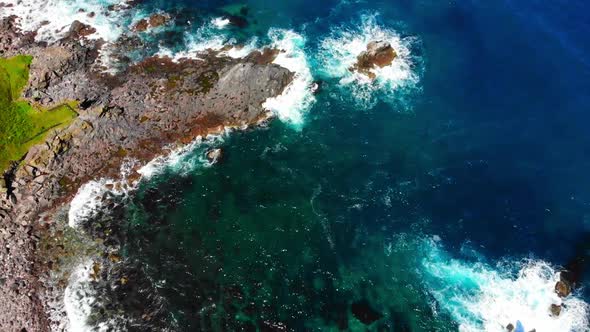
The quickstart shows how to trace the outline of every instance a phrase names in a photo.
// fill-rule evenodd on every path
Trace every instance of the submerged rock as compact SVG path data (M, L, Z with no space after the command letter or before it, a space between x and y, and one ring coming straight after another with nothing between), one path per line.
M241 29L245 28L248 26L248 22L246 18L242 16L232 15L228 15L227 19L228 18L230 22L230 25L235 26Z
M372 41L367 44L367 49L358 55L356 64L349 69L352 71L356 71L365 75L372 79L376 78L375 74L370 70L376 67L382 68L392 64L393 60L397 57L397 54L391 45L391 44L385 41Z
M167 15L159 14L155 14L149 17L149 25L153 28L155 28L161 26L165 24L169 21L170 17Z
M162 26L166 24L170 21L170 16L167 14L154 14L146 19L144 18L137 22L133 28L133 31L140 32L144 32L150 29L156 28Z
M223 153L221 149L217 148L216 149L212 149L208 151L207 150L206 156L209 162L213 164L216 163L222 159Z
M354 302L351 306L351 311L355 318L356 318L364 324L369 325L374 322L384 317L378 312L371 307L367 300L360 300L360 301Z

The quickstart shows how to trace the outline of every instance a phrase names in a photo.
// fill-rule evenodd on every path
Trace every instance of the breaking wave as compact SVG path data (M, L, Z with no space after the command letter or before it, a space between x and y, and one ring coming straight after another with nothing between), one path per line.
M124 163L121 168L120 175L120 179L116 180L106 178L90 181L81 186L70 203L68 214L68 225L73 228L80 229L80 226L93 218L107 205L106 202L111 202L115 199L120 200L126 198L130 192L136 185L138 181L128 181L128 177L133 169L136 165L136 161L131 160Z
M329 35L320 41L318 57L317 59L322 75L330 79L336 79L345 96L350 96L357 106L365 109L373 107L379 99L391 103L399 102L406 109L412 108L403 100L408 90L417 89L421 70L421 59L413 54L411 50L419 41L413 37L402 37L395 30L384 27L377 22L377 14L361 16L360 23L343 25L332 29ZM368 42L379 40L388 41L398 55L391 65L370 70L376 75L375 80L371 80L368 76L349 70L357 61L357 56L366 49Z
M20 18L18 22L21 29L26 32L37 31L36 40L52 42L64 37L71 25L76 20L94 27L97 32L87 37L92 38L100 38L108 42L116 41L127 26L126 22L131 18L129 10L132 6L117 0L96 0L82 1L68 0L64 1L54 0L8 0L7 3L13 5L8 7L4 6L0 12L0 17L15 15ZM115 6L116 10L108 10L109 6Z
M185 146L176 149L172 149L168 154L157 157L138 170L143 179L149 179L166 171L171 171L178 176L185 176L197 169L201 167L208 167L212 166L211 162L206 158L206 152L212 147L220 145L224 140L224 138L230 130L229 128L224 134L218 135L209 135L204 139L199 137L191 143Z
M304 116L315 100L311 87L313 80L309 63L305 52L306 38L302 35L292 30L278 29L271 29L268 33L269 45L262 44L255 36L244 44L238 44L236 40L218 31L224 22L214 18L211 22L207 22L195 31L185 32L185 46L182 50L176 51L166 48L161 48L157 55L173 58L177 60L183 58L198 58L203 52L216 51L221 55L225 55L234 58L243 58L255 50L266 47L275 48L281 51L275 59L273 63L290 70L295 75L292 83L286 87L282 94L276 97L267 99L263 104L264 108L272 112L281 120L298 128L304 123Z
M313 79L305 51L306 37L291 30L275 29L271 29L268 34L271 41L271 47L282 50L273 62L274 63L290 70L295 75L292 83L286 87L283 93L276 97L267 99L263 106L276 114L278 118L297 127L301 126L304 121L304 116L315 101L311 86L313 83Z
M483 262L469 262L454 258L444 251L439 240L436 236L435 239L425 241L426 258L422 262L423 274L428 290L442 310L451 316L459 324L459 330L465 332L478 331L505 332L509 323L516 327L520 324L526 331L535 330L539 332L569 331L574 332L589 330L590 306L574 293L564 299L559 298L555 292L555 283L560 280L560 273L547 262L540 260L524 260L520 261L504 260L495 265L490 265ZM550 309L551 304L561 305L561 312L558 317L551 316Z
M230 33L222 30L230 23L221 18L215 18L209 21L206 21L195 29L191 29L183 32L184 40L182 47L178 49L172 49L168 47L161 47L156 55L169 57L175 60L186 58L198 59L200 55L209 51L219 52L219 54L235 58L242 58L254 51L256 47L257 38L253 38L245 44L239 44L235 38L231 37Z
M92 312L92 306L96 300L94 292L90 284L91 280L91 269L94 262L90 261L79 265L71 274L69 283L65 290L64 299L64 308L68 319L69 325L68 331L73 332L91 331L93 329L88 322Z

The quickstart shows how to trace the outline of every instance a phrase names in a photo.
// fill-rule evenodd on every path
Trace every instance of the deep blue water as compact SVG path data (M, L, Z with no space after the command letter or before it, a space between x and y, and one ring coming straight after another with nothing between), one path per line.
M484 313L475 313L465 304L499 296L486 287L499 280L525 280L524 284L510 284L496 306L535 307L510 294L534 282L516 273L544 261L556 270L574 261L586 260L580 286L588 285L590 238L590 132L587 128L590 99L590 38L590 6L582 1L303 1L246 1L248 28L221 31L243 43L256 35L265 44L270 27L295 31L306 38L305 52L313 77L324 81L323 90L305 113L303 123L297 126L276 120L267 128L232 134L219 144L227 155L221 164L205 168L199 160L207 146L198 148L142 185L129 208L128 257L144 262L151 277L167 284L160 289L179 330L266 328L268 320L296 330L361 329L404 331L455 330L459 327L495 330L484 323L501 317L483 304ZM322 67L323 41L341 29L356 30L366 16L375 15L375 25L407 39L416 81L412 86L372 91L373 103L359 105L333 74ZM204 22L224 14L222 1L144 1L145 11L179 9L194 22ZM544 309L530 309L536 314L492 322L496 328L522 319L526 328L543 330ZM366 327L352 313L353 304L360 301L379 313L380 320ZM167 41L178 50L186 46L183 38ZM589 298L582 286L576 292L577 299ZM570 326L562 316L557 326Z

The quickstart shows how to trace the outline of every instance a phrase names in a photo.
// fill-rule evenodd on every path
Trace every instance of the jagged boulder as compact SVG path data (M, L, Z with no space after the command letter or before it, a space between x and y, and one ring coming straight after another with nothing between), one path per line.
M133 28L134 31L139 32L144 32L150 29L156 28L162 26L166 24L170 21L170 16L167 14L158 14L154 14L146 19L144 18L137 22Z
M80 22L80 21L75 20L71 25L69 31L69 36L73 38L78 38L87 36L92 34L96 32L96 29L93 27Z
M555 286L555 291L558 295L559 297L564 298L571 294L571 287L568 282L564 281L565 280L561 280L557 282Z
M397 54L389 42L379 40L381 41L372 41L367 44L367 49L358 55L356 64L350 68L351 71L355 71L366 75L372 79L376 78L375 74L371 70L376 67L382 68L392 64L393 60L397 57Z
M559 316L562 310L562 309L561 305L555 304L551 304L550 308L550 312L553 317L555 317Z

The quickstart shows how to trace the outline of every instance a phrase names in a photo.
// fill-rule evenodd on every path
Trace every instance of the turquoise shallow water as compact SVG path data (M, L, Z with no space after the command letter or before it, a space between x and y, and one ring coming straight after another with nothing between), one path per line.
M251 330L504 331L507 325L521 323L527 331L588 331L587 295L590 222L589 160L590 140L586 126L590 70L586 59L588 14L586 3L561 1L551 4L534 1L465 2L411 1L327 1L322 3L301 0L273 3L250 1L245 8L217 2L180 2L146 1L140 5L146 14L158 9L182 12L187 22L144 38L170 37L149 52L164 48L171 54L198 48L216 38L231 42L292 48L285 62L307 70L301 79L323 80L321 93L300 103L281 104L280 118L267 127L236 133L190 150L143 181L124 212L125 257L138 263L152 282L172 328L184 331L210 330L223 331ZM357 49L376 37L391 40L401 56L393 70L382 72L376 82L369 84L356 82L347 69ZM565 301L561 317L549 317L548 306L560 301L552 292L562 266L579 272L577 293ZM229 13L238 14L248 22L248 27L217 29L208 22ZM208 167L202 157L210 146L223 148L223 161Z

